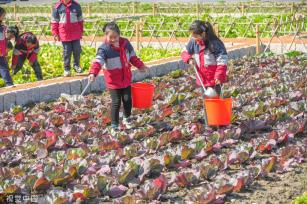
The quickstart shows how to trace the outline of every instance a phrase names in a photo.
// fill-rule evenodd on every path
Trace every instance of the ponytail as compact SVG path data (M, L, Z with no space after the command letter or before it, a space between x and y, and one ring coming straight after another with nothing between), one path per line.
M16 42L19 36L19 29L17 25L13 26L10 26L7 31L9 33L13 34L15 38L15 40Z

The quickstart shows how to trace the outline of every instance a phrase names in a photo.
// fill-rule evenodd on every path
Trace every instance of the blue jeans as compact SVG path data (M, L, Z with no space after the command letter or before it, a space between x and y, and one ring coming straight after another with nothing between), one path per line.
M63 42L62 41L63 49L64 67L65 71L70 71L71 56L73 53L74 61L74 66L80 66L80 57L82 50L80 40L73 40L75 41Z
M12 86L13 84L12 78L10 74L8 65L7 61L5 57L0 57L0 74L4 81L5 81L7 87L8 86Z

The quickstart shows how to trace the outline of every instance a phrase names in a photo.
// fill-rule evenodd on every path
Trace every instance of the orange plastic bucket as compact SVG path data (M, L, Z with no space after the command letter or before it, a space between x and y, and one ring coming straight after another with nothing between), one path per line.
M205 99L205 104L208 122L208 125L213 126L219 126L228 125L231 123L232 111L232 98L226 98L224 99Z
M154 90L155 88L153 84L147 83L135 83L131 85L132 89L132 99L133 107L136 108L143 109L147 109L152 107L152 103L154 94Z

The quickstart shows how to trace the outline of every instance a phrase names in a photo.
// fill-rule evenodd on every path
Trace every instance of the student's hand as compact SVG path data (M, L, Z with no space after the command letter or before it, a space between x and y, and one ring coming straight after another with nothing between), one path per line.
M149 68L145 65L138 70L141 72L146 72Z
M16 65L12 65L11 69L14 70L16 69Z
M192 65L190 66L195 66L195 61L192 57L190 60L189 58L188 64Z
M58 35L55 35L54 37L54 41L60 41L60 39Z
M89 81L93 82L97 79L96 78L94 74L90 74L88 77Z
M221 83L222 82L218 79L215 79L215 83L216 85L220 85Z

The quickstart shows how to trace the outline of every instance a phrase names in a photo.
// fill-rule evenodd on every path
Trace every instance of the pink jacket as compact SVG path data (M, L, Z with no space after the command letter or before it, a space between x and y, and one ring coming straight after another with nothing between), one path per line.
M76 1L72 0L67 4L64 4L61 0L55 5L55 9L53 11L51 23L51 27L53 36L59 36L61 41L64 42L72 41L81 39L83 34L83 20L81 7Z

